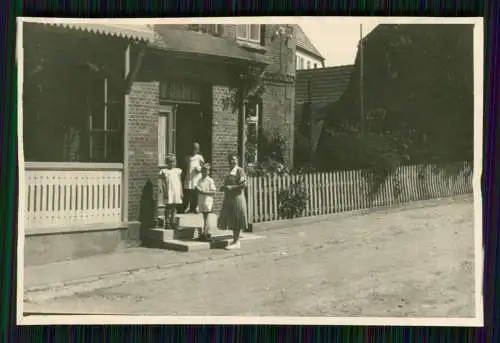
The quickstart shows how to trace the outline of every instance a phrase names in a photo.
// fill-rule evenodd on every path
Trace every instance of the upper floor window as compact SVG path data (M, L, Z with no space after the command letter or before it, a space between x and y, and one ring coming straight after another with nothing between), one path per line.
M189 24L189 29L195 31L199 31L217 36L218 36L222 35L223 27L223 25L211 24L191 24L190 26Z
M260 43L261 41L261 25L257 24L245 24L243 25L237 25L236 35L237 39L242 40L246 40L251 42Z

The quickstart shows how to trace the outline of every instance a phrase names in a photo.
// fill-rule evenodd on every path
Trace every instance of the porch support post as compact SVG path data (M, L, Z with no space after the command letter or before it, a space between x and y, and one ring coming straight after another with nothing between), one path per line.
M124 146L123 151L124 151L123 162L123 175L122 210L122 220L124 224L128 227L128 217L129 181L129 125L128 121L129 113L129 100L130 88L127 82L127 90L124 96L124 128L123 132L124 138L123 142ZM125 73L124 77L126 81L128 81L130 70L130 55L131 45L129 42L125 51Z
M133 83L142 65L142 62L146 52L146 45L144 44L141 50L138 55L137 59L134 64L133 70L130 73L130 45L129 43L127 50L128 51L127 55L129 59L129 63L128 68L126 72L126 95L130 94L132 86Z

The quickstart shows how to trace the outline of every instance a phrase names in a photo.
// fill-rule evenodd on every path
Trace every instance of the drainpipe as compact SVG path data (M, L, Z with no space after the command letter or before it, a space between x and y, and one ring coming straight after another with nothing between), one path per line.
M240 95L238 98L238 108L240 123L240 133L241 131L240 140L240 163L241 167L245 168L246 166L245 140L246 132L245 133L246 127L245 109L244 102L244 97L246 85L246 79L244 74L240 74L239 91Z
M124 96L124 103L123 144L123 173L122 177L123 183L122 187L123 191L122 199L122 221L128 229L128 207L129 191L128 184L129 158L128 160L129 154L128 150L129 146L129 127L128 123L129 109L129 93L126 88ZM125 66L124 64L125 73L124 78L127 86L127 81L129 76L130 70L130 54L131 44L129 43L126 48L125 53Z

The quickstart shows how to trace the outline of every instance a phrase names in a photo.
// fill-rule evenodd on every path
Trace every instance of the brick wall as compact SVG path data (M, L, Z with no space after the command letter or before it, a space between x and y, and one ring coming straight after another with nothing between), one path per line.
M158 171L158 117L159 95L159 82L134 82L129 98L129 114L128 118L129 130L128 139L129 171L128 175L129 179L129 204L128 215L129 221L140 221L142 213L149 213L155 209L154 197L156 184L156 175Z
M264 80L266 91L262 96L262 101L263 105L262 112L262 126L264 134L270 136L277 130L286 141L286 148L285 157L286 161L289 165L293 164L294 130L294 122L295 106L294 99L295 91L293 83L274 82L273 80Z
M266 86L266 90L262 97L263 108L262 111L262 119L264 131L268 134L272 134L275 129L279 129L279 131L287 141L287 151L284 153L288 164L293 165L294 128L295 90L295 64L296 42L293 25L265 25L262 31L262 39L263 53L269 61L268 67L266 67L263 81ZM236 39L236 25L224 25L223 36ZM276 33L281 27L285 32L281 37L276 35ZM287 41L285 38L290 34L292 38Z
M212 90L212 109L213 113L212 136L212 176L218 189L222 185L225 176L229 171L227 157L229 153L238 153L238 113L233 111L232 107L226 108L224 100L228 98L233 90L226 86L213 85ZM214 210L218 212L222 203L223 193L217 192L215 199Z
M264 132L270 134L277 129L285 139L287 143L287 150L285 154L286 161L289 165L293 165L294 130L295 106L295 63L296 41L293 26L279 25L266 25L263 39L263 43L267 49L266 55L270 63L265 72L263 79L266 89L262 97L263 104L262 117ZM284 29L284 33L281 37L275 35L280 28ZM287 35L291 35L291 39L286 40Z
M262 43L267 49L266 56L270 62L269 66L265 69L267 73L295 77L295 64L296 42L293 25L265 25L264 34L262 38ZM276 32L279 31L280 27L284 30L284 34L280 36L276 36ZM287 35L291 35L291 39L287 41L285 39Z

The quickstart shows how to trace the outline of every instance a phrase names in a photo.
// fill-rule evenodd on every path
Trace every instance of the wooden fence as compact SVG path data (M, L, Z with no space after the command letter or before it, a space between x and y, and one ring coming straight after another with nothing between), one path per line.
M460 169L459 173L447 173L444 169L433 166L402 166L385 181L376 192L370 195L370 188L361 171L345 171L323 172L288 175L250 176L248 182L248 208L249 222L254 223L284 219L280 213L279 193L283 190L288 189L292 183L301 182L306 192L308 199L303 216L315 216L362 209L373 207L388 206L399 203L445 197L468 193L472 193L472 166L467 163L462 163L458 166L453 167Z
M114 165L110 164L104 165L77 163L26 163L25 172L25 227L26 233L36 233L40 230L79 227L87 225L104 224L118 224L122 222L122 180L123 168L121 164Z

